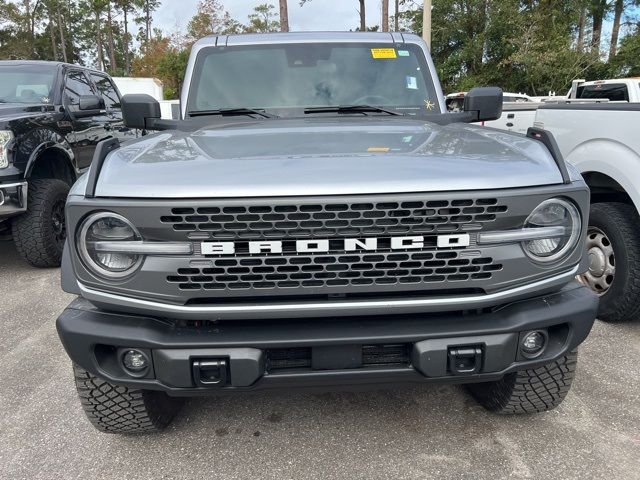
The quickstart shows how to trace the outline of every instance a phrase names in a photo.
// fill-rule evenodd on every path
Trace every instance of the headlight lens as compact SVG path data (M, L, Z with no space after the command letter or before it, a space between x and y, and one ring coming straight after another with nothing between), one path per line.
M95 246L96 242L138 241L142 239L136 228L125 218L117 214L108 212L101 212L90 216L83 222L78 234L77 244L80 255L84 263L92 272L109 279L116 279L126 277L138 268L142 261L143 256L131 253L111 252L101 252L96 250Z
M539 262L549 263L559 260L574 249L580 237L581 223L579 212L573 204L563 199L553 198L543 202L530 214L525 223L525 228L552 227L564 227L564 234L557 237L524 241L523 247L528 256Z
M9 166L8 157L8 146L9 142L13 139L13 135L11 131L0 130L0 168L5 168Z

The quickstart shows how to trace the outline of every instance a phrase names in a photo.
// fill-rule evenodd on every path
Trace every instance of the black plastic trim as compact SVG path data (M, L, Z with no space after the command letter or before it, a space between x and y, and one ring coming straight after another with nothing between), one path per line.
M94 198L97 184L100 173L105 160L108 154L120 147L120 143L119 139L114 137L103 140L98 143L94 154L92 163L88 174L85 195L86 198Z
M544 144L551 154L558 167L562 176L563 182L565 184L571 184L571 179L566 166L563 156L557 143L551 132L546 130L534 127L530 127L527 131L527 137L539 141Z
M587 336L595 319L598 303L598 297L585 287L573 282L556 293L512 303L488 313L452 312L436 314L392 315L358 318L284 319L271 321L268 326L258 321L215 322L199 328L178 327L173 322L140 316L103 312L82 299L73 302L57 320L58 333L67 352L73 361L94 374L118 384L165 391L173 395L192 395L202 393L199 389L185 384L183 379L190 376L189 357L231 357L232 380L239 374L234 372L234 354L244 361L253 358L243 369L242 378L256 378L255 365L262 365L262 350L273 348L387 343L416 343L434 339L448 339L449 345L468 344L496 345L488 362L496 367L484 374L438 376L437 371L428 376L412 366L389 368L364 368L316 371L267 373L259 366L261 376L254 382L244 381L236 386L220 388L214 392L253 390L268 388L332 385L435 381L453 383L460 382L489 381L516 370L546 363L576 348ZM115 376L101 369L95 358L95 345L150 349L154 358L155 379L135 379ZM556 348L533 360L514 357L513 340L518 332L547 328L566 328L564 339ZM486 341L487 336L497 336L491 342ZM186 376L175 369L186 369Z

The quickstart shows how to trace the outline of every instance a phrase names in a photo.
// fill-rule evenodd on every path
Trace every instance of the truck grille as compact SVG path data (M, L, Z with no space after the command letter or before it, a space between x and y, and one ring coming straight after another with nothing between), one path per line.
M241 256L233 258L219 258L211 259L213 266L208 268L180 268L173 274L166 277L167 282L177 285L180 290L188 291L207 290L211 291L256 289L261 290L295 288L322 288L377 285L430 285L448 282L459 282L490 279L493 273L502 269L502 265L489 257L465 258L465 251L440 251L359 253L338 255L323 254L283 256Z
M189 232L207 232L210 238L231 240L236 239L254 240L273 238L284 239L291 238L295 239L368 235L395 235L422 234L480 229L484 223L495 221L497 216L507 212L507 207L495 198L480 198L478 199L438 200L424 201L419 200L351 203L309 203L270 205L190 207L173 208L169 215L161 216L160 221L176 231Z

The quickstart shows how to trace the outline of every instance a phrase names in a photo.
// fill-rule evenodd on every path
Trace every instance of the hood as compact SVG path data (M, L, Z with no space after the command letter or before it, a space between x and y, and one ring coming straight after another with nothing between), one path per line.
M103 166L96 189L96 195L106 197L170 198L208 198L430 192L512 188L562 183L562 177L552 157L541 143L522 136L466 124L442 126L413 119L377 116L360 117L241 121L203 128L194 132L172 131L150 135L129 143L109 155Z

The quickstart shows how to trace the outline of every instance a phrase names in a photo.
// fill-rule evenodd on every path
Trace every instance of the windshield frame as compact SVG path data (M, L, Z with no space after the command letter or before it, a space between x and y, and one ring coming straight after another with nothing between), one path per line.
M417 60L424 73L424 80L428 92L433 95L434 105L433 111L414 110L407 107L405 111L401 108L396 111L400 113L405 113L410 116L419 117L426 115L442 114L446 113L444 99L435 67L426 46L409 38L405 38L404 42L386 40L382 37L372 38L354 34L348 40L341 38L333 39L329 38L317 39L294 38L277 41L243 42L227 42L223 45L216 45L216 43L197 43L193 48L188 65L182 92L181 112L183 120L189 118L189 111L196 110L195 101L200 73L211 50L223 47L227 49L242 49L251 48L274 47L281 45L298 45L307 43L351 46L360 45L370 48L393 48L401 50L409 46L416 49ZM286 109L269 109L268 113L280 114L284 112L293 114L284 114L281 118L294 118L305 117L304 107L286 107ZM381 106L385 108L394 108L389 106ZM243 106L247 108L259 108Z
M56 105L60 104L59 87L60 81L60 77L59 73L61 66L57 64L36 63L20 62L15 63L11 62L0 62L0 76L3 69L22 69L31 70L38 73L43 73L50 72L53 80L50 93L49 102L20 102L8 101L7 103L18 105Z

